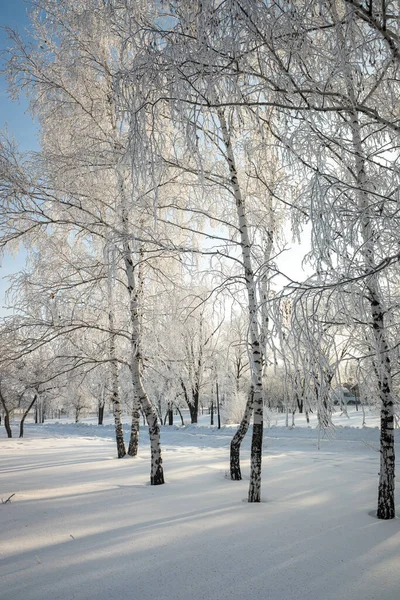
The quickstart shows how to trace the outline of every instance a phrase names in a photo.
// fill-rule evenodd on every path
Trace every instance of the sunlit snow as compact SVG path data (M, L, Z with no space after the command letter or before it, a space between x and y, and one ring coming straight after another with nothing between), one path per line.
M26 424L26 438L7 440L1 430L0 449L1 457L0 496L4 501L14 492L11 502L0 505L1 539L1 600L106 600L119 597L135 600L242 600L248 598L254 600L398 600L400 591L400 520L379 521L372 515L376 502L379 463L377 414L366 413L367 427L362 428L362 414L351 407L349 417L336 413L336 431L333 437L322 437L318 451L318 432L297 417L295 429L284 428L285 415L270 415L271 427L265 431L262 504L246 503L249 468L249 435L242 453L244 480L236 483L227 478L229 446L234 426L223 427L220 431L207 425L209 417L204 415L199 426L162 428L166 486L149 486L149 448L146 429L142 427L140 457L116 460L112 424L101 427L89 422L78 424L49 422L43 425Z

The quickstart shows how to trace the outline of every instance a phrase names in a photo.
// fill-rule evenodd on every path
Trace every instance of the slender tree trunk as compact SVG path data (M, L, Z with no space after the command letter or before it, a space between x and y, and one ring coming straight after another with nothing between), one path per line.
M159 485L164 483L164 478L160 439L160 429L156 412L144 388L141 376L141 357L140 334L139 294L140 290L136 286L133 260L128 240L129 236L128 221L125 209L124 208L122 216L124 231L124 237L123 244L125 269L127 278L129 299L131 326L131 370L134 392L146 417L149 428L149 432L151 453L151 462L150 481L151 485ZM140 259L143 260L142 254Z
M132 377L134 388L137 394L148 424L151 450L151 466L150 481L151 485L159 485L164 483L164 478L162 460L160 441L160 429L156 412L149 399L141 381L140 366L139 358L135 352L132 359Z
M199 394L195 395L195 390L192 390L192 398L190 398L184 381L180 379L181 386L183 391L185 400L189 410L192 424L198 424L198 414L199 398ZM197 404L196 402L197 399Z
M137 456L138 450L139 437L140 427L140 404L139 400L135 395L134 397L132 411L131 429L129 446L128 451L128 456Z
M98 402L98 425L103 425L104 418L105 402L105 387L103 384L101 387L101 394L100 398Z
M238 429L233 438L230 445L230 476L232 480L241 480L242 478L240 464L240 452L241 444L249 428L251 417L253 412L254 392L252 386L249 392L243 417Z
M10 417L9 413L6 412L4 418L4 423L8 438L12 438L12 431L10 423Z
M199 385L198 387L197 383L192 391L192 401L189 405L189 407L191 418L191 423L193 424L197 424L198 422L198 418L199 402L200 394Z
M295 387L295 396L298 409L300 414L304 413L303 412L304 402L304 397L303 392L299 392L300 385L296 378L294 383Z
M257 319L258 315L258 306L256 294L256 282L252 266L251 247L244 199L239 185L238 176L230 135L223 110L218 111L230 176L231 187L235 198L241 243L242 258L248 298L250 341L250 360L251 380L254 393L253 408L253 430L251 450L250 482L248 496L248 502L261 502L261 475L263 431L263 396L262 373L262 347Z
M381 405L380 424L380 471L379 475L377 517L381 519L390 519L395 518L395 460L394 437L394 414L393 393L389 347L385 322L385 309L375 262L375 249L378 238L374 226L375 199L371 195L371 184L367 172L367 159L363 144L363 138L365 134L361 127L357 110L355 108L350 111L349 125L351 129L353 149L355 160L355 170L356 190L360 215L361 235L362 243L359 250L364 262L365 284L365 296L370 305L371 327L371 332L374 343L376 365L375 369L380 397ZM354 108L357 103L353 80L346 54L347 43L342 34L342 29L337 28L341 46L344 50L342 57L343 68L349 99ZM334 2L332 8L332 14L338 24L342 17L338 15ZM354 18L354 14L347 8L347 15L349 19Z
M214 425L214 403L215 402L211 401L210 410L210 425Z
M37 395L36 393L33 399L26 410L23 414L22 418L20 422L20 430L19 437L22 438L24 434L24 423L27 416L31 409L35 403L37 399Z
M135 393L134 395L132 411L131 430L129 448L127 453L131 456L137 456L138 450L140 431L140 415L141 407L139 398ZM139 250L138 282L138 298L137 302L138 306L143 300L144 292L144 250L142 245ZM124 250L129 253L129 258L131 258L129 243L125 243ZM126 229L127 223L126 218L124 218L124 226ZM138 314L140 329L141 327L140 317ZM121 189L123 193L123 186L121 183ZM160 414L160 419L162 418Z
M175 405L176 409L180 417L182 426L184 426L185 425L181 410L180 409L175 403Z
M188 405L192 424L197 424L198 422L198 412L195 407L190 401Z
M384 317L382 309L377 303L372 306L373 316L374 332L377 344L381 347L382 372L378 383L381 403L380 426L380 467L378 491L378 500L377 517L381 519L395 519L395 461L394 438L394 406L391 388L390 361L387 341L385 336Z
M109 347L111 362L111 388L112 394L111 398L112 402L115 428L115 433L117 449L117 454L118 458L122 458L126 455L126 451L124 439L121 412L121 407L119 390L118 371L118 362L116 356L116 338L112 308L110 308L109 315L110 338Z
M103 425L104 415L104 404L99 404L98 409L98 425Z
M376 371L381 404L380 421L380 467L378 489L378 495L377 518L386 520L395 518L395 457L394 434L394 407L389 346L385 321L385 311L379 286L378 276L375 270L375 234L373 228L368 190L368 179L365 169L365 161L362 151L361 133L357 115L354 111L351 122L354 148L356 157L357 181L359 188L359 200L361 215L361 230L363 242L362 251L365 263L367 297L370 304L372 337L373 335L377 367Z
M116 348L116 339L114 315L114 306L113 293L115 262L114 249L110 249L108 260L109 264L108 267L109 271L108 276L108 297L109 309L108 316L110 336L109 341L109 349L111 380L111 398L113 410L116 443L117 447L117 454L118 458L122 458L126 455L126 451L123 432L121 404L119 390L118 362Z
M8 438L12 438L12 430L10 424L10 413L7 406L2 393L0 390L0 401L3 407L4 411L4 424L7 434Z
M220 405L219 394L219 386L217 381L216 384L216 391L217 409L217 417L218 429L222 428L221 427Z
M169 426L173 426L173 416L174 418L173 411L173 407L172 403L169 403L168 406L168 422Z

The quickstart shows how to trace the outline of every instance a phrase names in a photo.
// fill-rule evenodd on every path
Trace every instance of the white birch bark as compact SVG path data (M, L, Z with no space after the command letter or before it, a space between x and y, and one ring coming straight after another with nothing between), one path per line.
M131 456L137 456L139 442L140 428L140 401L135 389L133 398L131 420L131 427L130 440L128 450L128 454ZM139 289L138 291L140 304L143 300L144 282L143 268L144 252L142 247L139 252L139 256L140 260L138 270ZM142 325L140 321L140 329Z
M124 260L129 298L129 305L131 325L131 372L134 391L135 396L138 400L146 417L149 428L149 432L151 452L151 466L150 481L151 485L159 485L164 483L164 479L161 450L160 437L160 429L156 412L145 390L141 376L141 359L140 336L141 329L139 307L139 290L136 282L133 259L128 237L129 233L127 215L123 206L122 217L124 232L123 244Z
M253 407L253 430L251 450L251 459L250 482L248 496L248 502L261 502L261 476L263 429L263 395L262 372L262 352L259 329L257 318L258 307L256 293L256 283L252 266L251 251L251 244L249 236L247 218L244 199L242 195L238 179L238 174L229 131L223 110L219 110L218 115L221 127L221 131L226 153L230 177L230 183L235 199L241 243L241 249L248 300L248 305L250 328L250 358L251 384L254 392Z
M137 456L138 450L140 430L140 401L135 392L134 394L132 406L131 423L130 439L128 449L128 455L133 457Z
M395 518L395 459L394 436L394 407L392 387L390 355L385 323L385 307L380 289L378 275L375 270L374 235L370 210L369 196L366 191L368 184L362 148L360 128L357 114L353 113L351 122L354 148L356 159L356 172L359 189L359 204L361 216L362 254L365 262L366 286L370 311L372 333L375 347L378 384L381 405L380 416L380 469L379 476L377 517L381 519L390 519Z
M379 475L377 517L381 519L390 519L395 518L395 459L394 436L394 409L390 354L385 321L385 308L375 262L375 245L377 241L373 226L372 203L369 191L371 185L368 179L366 158L363 150L362 133L357 111L353 109L350 114L350 124L355 162L355 175L357 186L358 203L361 219L361 232L362 244L360 250L364 262L365 284L370 311L372 336L374 341L376 372L381 405L380 418L380 470ZM356 101L352 76L344 49L343 65L348 93L353 106L356 107ZM347 46L339 26L339 38L343 48Z
M241 444L249 428L253 411L254 393L252 385L248 395L248 396L244 413L239 427L231 441L230 448L230 476L232 480L241 480L242 478L240 464L240 450Z
M269 314L267 305L269 296L269 289L268 266L270 260L273 247L274 235L274 225L271 205L269 205L269 221L268 225L267 238L265 242L263 271L261 277L261 308L262 324L260 338L261 347L265 359L267 342L267 335L269 323ZM251 386L248 396L244 413L240 425L231 442L230 449L230 476L232 480L242 480L240 464L240 449L241 443L246 435L250 424L254 403L254 388ZM239 389L238 378L237 380L237 390Z
M121 458L125 456L126 452L123 433L121 414L121 409L119 389L118 372L118 363L116 355L116 338L113 311L111 306L108 313L109 318L109 326L110 332L109 349L111 368L111 383L113 411L118 458Z
M111 396L113 411L117 449L117 454L118 458L124 457L126 453L121 416L121 407L119 390L118 369L118 363L116 351L116 336L114 314L114 298L113 294L115 259L113 248L105 247L104 254L108 267L108 280L107 284L108 300L108 319L110 336L109 341L109 350L111 377Z

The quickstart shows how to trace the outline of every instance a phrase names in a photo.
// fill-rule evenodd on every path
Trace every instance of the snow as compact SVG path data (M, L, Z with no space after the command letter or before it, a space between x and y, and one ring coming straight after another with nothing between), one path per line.
M138 458L116 459L111 423L101 427L88 422L81 424L49 422L43 425L26 424L26 438L7 440L2 429L0 441L1 466L0 498L16 493L9 503L0 505L0 575L2 600L105 600L122 597L138 600L334 600L398 600L400 596L400 520L379 521L372 515L376 503L379 462L377 415L367 413L367 427L361 427L362 415L351 409L348 418L337 413L335 437L323 438L318 451L318 431L296 416L296 428L284 428L285 415L270 415L271 427L266 429L263 468L263 503L255 505L246 503L249 472L249 434L242 449L243 482L231 482L227 477L230 438L236 427L210 428L205 415L200 426L163 427L162 438L166 485L154 487L147 484L149 477L149 446L145 428L141 428L141 446Z

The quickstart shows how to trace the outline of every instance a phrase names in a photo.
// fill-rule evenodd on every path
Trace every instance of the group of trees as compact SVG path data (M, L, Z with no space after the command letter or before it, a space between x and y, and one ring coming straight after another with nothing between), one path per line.
M3 351L2 368L8 377L19 361L41 360L40 386L65 389L76 398L84 379L101 382L95 394L112 399L119 457L126 453L121 424L121 394L128 398L132 420L129 454L137 453L140 410L148 420L152 451L151 484L164 483L157 409L162 402L188 405L194 423L204 394L223 381L227 396L247 398L242 422L232 444L231 475L240 479L239 445L253 420L249 502L260 502L264 404L274 405L271 375L275 367L285 372L286 392L300 410L317 409L320 427L331 426L332 385L339 382L346 360L356 373L358 383L381 407L381 460L377 515L386 520L394 517L394 425L397 364L399 187L399 7L395 1L308 0L299 2L244 0L147 0L31 0L31 40L9 31L10 44L4 68L12 95L27 93L40 130L40 152L23 156L4 134L0 149L1 188L0 231L2 248L13 250L23 243L28 255L26 270L14 278L9 295L14 311L2 324ZM311 231L311 248L306 260L309 277L289 278L281 259L291 238L299 240ZM35 381L26 386L31 395L40 393Z

